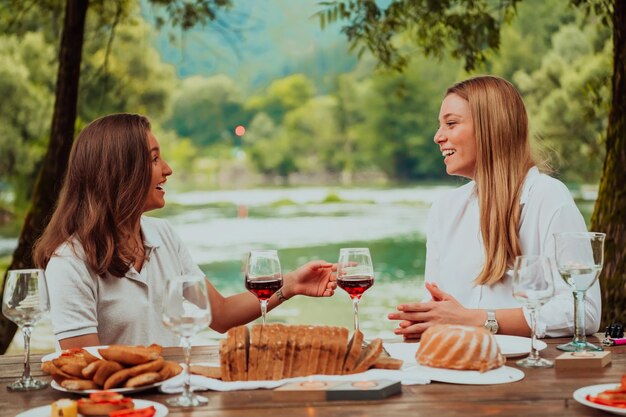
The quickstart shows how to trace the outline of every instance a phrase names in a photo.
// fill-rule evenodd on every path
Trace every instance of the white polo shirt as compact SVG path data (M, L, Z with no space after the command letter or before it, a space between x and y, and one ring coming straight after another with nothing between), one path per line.
M46 274L49 290L53 331L57 340L90 334L97 333L102 344L118 344L141 345L156 343L166 346L179 345L179 338L161 323L161 305L166 278L186 274L204 274L194 262L184 244L167 221L143 216L141 222L146 256L140 273L133 267L121 278L110 276L100 277L92 271L84 260L82 246L75 241L75 251L68 242L60 246L47 265Z
M473 181L444 195L431 207L427 229L427 250L425 280L437 283L442 290L452 295L466 308L495 309L514 308L522 306L512 295L512 272L507 270L503 279L494 285L474 285L473 281L481 271L485 257L480 225L479 203L475 189L475 182ZM585 222L574 202L570 192L564 184L533 167L529 171L525 180L520 199L522 209L519 230L522 254L551 256L554 261L555 252L554 232L587 232ZM574 331L574 302L571 289L554 269L555 296L540 309L536 335L554 337L572 335ZM600 324L601 308L600 284L596 282L587 292L585 312L587 334L597 332ZM424 290L425 300L431 299L428 291ZM530 324L528 312L524 311L526 318Z

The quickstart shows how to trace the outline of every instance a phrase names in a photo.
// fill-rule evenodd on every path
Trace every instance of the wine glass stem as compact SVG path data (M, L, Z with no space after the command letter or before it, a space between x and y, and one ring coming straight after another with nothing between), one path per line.
M29 358L30 354L30 344L31 330L32 330L31 326L25 326L21 328L23 334L24 340L24 367L23 371L22 380L26 381L31 379Z
M266 320L267 307L268 301L266 300L262 300L260 301L261 305L262 321L263 326L264 324L265 326Z
M531 351L529 356L531 360L535 361L539 359L539 355L536 346L536 341L537 337L536 334L538 314L538 309L535 307L529 309L530 316L531 322Z
M30 334L33 329L29 326L25 326L21 329L24 336L24 371L22 374L22 381L25 381L31 379L30 374Z
M191 347L191 342L189 337L182 337L182 341L184 357L185 365L185 377L183 387L183 391L182 396L188 399L192 397L192 393L190 379L190 369Z
M575 326L574 343L586 343L585 327L586 329L585 320L585 299L586 291L574 291L575 304L575 308L574 312L575 320Z
M358 312L358 308L359 298L356 297L352 299L353 303L354 315L354 327L355 331L360 329L359 328Z

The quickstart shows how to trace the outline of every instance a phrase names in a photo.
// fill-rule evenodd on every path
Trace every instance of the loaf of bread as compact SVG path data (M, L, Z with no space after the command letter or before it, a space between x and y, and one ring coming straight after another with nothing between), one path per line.
M336 375L363 372L377 363L383 350L381 339L374 339L366 349L362 348L363 336L360 331L356 331L348 343L349 330L340 327L274 324L254 325L250 331L244 325L229 330L226 338L220 342L220 371L212 370L211 376L220 378L225 381L266 380L275 380L319 374ZM402 361L393 364L399 368ZM386 367L390 367L388 362L382 362Z
M429 328L422 334L419 348L416 354L416 358L419 364L433 367L463 370L476 370L483 372L502 366L505 360L493 335L488 331L481 327L454 325L436 325Z

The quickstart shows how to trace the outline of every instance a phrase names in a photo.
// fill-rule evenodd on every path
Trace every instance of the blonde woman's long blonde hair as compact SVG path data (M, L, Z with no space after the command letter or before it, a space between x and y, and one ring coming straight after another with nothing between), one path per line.
M457 83L447 90L446 95L455 94L468 101L473 120L477 145L477 155L474 177L479 200L480 226L484 244L485 262L481 271L474 281L475 285L493 285L501 280L507 268L511 266L516 256L521 254L519 231L521 211L520 202L521 191L529 169L536 164L531 152L529 140L528 118L522 98L516 88L506 80L492 76L480 76Z

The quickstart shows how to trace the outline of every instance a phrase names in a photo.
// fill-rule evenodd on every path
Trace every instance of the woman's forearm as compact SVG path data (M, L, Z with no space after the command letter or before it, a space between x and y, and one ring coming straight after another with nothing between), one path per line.
M61 349L79 348L91 346L99 346L100 344L99 337L97 333L67 338L60 340L59 343Z
M209 282L209 299L211 307L212 320L210 327L218 332L223 333L236 326L248 323L261 316L260 302L252 293L248 292L241 293L227 297L223 297ZM274 294L268 302L268 312L281 303Z
M531 335L531 329L525 318L522 308L512 308L508 309L499 309L495 310L496 318L499 327L498 334L514 335L528 337ZM487 319L487 310L483 309L473 309L472 312L471 323L467 323L477 326L483 326L483 325Z

